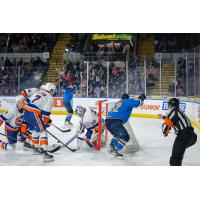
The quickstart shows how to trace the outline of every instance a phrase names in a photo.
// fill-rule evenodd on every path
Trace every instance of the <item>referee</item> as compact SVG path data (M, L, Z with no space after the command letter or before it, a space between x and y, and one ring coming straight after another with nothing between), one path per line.
M167 137L172 127L175 131L175 133L177 136L174 142L174 144L172 150L172 154L170 158L170 166L181 166L182 164L183 157L186 149L187 148L195 144L197 140L197 136L194 132L194 128L192 126L190 121L186 115L179 108L179 100L176 98L171 98L168 102L168 108L169 112L167 116L159 115L159 118L163 118L164 122L162 126L162 131L164 136Z

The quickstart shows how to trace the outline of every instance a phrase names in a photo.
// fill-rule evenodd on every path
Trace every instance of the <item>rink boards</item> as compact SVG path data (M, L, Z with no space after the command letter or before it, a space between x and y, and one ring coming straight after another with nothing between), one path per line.
M165 114L167 110L167 103L168 99L166 98L160 99L162 98L156 97L158 98L149 98L145 101L144 105L138 108L134 109L133 108L132 117L153 118L157 119L157 114L161 114L165 115ZM194 127L200 130L200 103L199 99L180 98L180 106L183 111L188 115ZM96 102L101 99L103 100L106 98L74 98L72 103L74 108L78 105L96 107ZM54 99L54 103L52 111L52 114L64 115L67 113L64 107L63 106L62 98L60 97L55 97ZM15 97L2 97L4 96L0 97L0 113L1 113L8 109L9 107L15 103ZM111 98L113 99L108 99L107 103L108 102L114 102L118 100L119 99L115 99ZM104 102L103 107L105 107L105 103Z

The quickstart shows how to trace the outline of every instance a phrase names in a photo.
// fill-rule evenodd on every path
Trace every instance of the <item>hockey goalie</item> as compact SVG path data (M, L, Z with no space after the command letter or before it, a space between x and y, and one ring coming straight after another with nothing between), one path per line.
M87 107L77 106L76 110L75 108L75 112L80 118L80 122L79 120L78 126L76 130L77 138L77 142L78 148L83 147L83 148L87 147L92 148L97 148L98 130L98 115L95 110L91 109L93 108ZM103 133L104 133L105 125L103 118L102 117L101 123L102 121L101 128L102 126L101 133L101 145L105 145L105 137Z

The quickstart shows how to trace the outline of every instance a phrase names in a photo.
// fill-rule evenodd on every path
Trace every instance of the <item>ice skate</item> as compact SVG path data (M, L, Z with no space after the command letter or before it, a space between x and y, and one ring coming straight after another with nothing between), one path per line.
M115 146L112 144L110 144L110 148L108 150L109 153L113 155L112 156L111 159L116 158L123 158L123 154L122 154L115 150Z
M25 151L33 150L33 145L29 144L31 143L25 142L24 141L23 148Z
M108 151L111 155L112 154L115 152L115 146L112 144L111 143L108 149Z
M73 126L73 124L69 121L65 121L64 124L66 128L71 129Z
M43 160L43 162L50 162L54 160L54 159L53 155L48 154L47 151L44 151L43 156L42 154Z
M33 149L33 154L35 155L39 155L44 153L44 152L43 148L37 147L33 145L32 147Z

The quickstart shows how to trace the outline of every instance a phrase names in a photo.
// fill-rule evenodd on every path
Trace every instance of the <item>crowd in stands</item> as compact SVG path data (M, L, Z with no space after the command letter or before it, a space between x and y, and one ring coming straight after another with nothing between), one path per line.
M87 67L85 62L79 61L74 62L68 61L65 66L60 73L60 78L58 86L58 96L61 96L63 93L63 87L69 72L74 75L74 82L76 86L74 93L76 97L87 97ZM88 71L88 97L107 97L107 63L99 61L97 62L89 62ZM126 68L124 62L110 62L109 67L109 97L112 98L120 98L122 94L126 92ZM142 91L139 83L138 72L136 65L131 65L129 71L129 94L138 94Z
M183 57L179 57L177 62L176 71L177 69L176 77L176 81L174 80L170 83L169 88L169 94L170 96L174 96L175 94L175 84L176 86L176 95L179 96L184 96L188 95L189 96L193 96L195 95L194 86L195 82L194 77L196 76L194 70L194 61L192 56L189 60L188 58L188 68L186 68L186 59ZM188 80L188 87L187 86L187 78ZM196 82L198 79L197 77ZM187 87L188 89L188 91L187 92ZM188 75L185 74L189 73L188 74ZM199 74L197 73L196 73L197 75Z
M48 68L48 67L47 63L44 63L39 57L35 58L31 58L30 60L18 59L20 60L14 59L5 58L5 63L3 57L1 57L0 68L0 95L12 96L15 95L19 94L19 91L26 88L37 87L39 87L42 83L43 79Z
M75 34L71 34L71 38L70 43L65 47L68 48L69 51L74 52L82 52L85 44L85 42L87 38L87 35L89 34L81 33L77 33Z
M92 41L90 41L88 45L88 46L87 50L85 54L86 60L92 61L96 61L100 59L111 60L115 61L120 60L125 60L129 58L131 54L130 52L132 49L132 47L124 42L115 42L113 41L109 43L99 43Z
M51 51L51 50L56 39L57 34L47 34L41 33L43 34L35 33L17 33L13 34L0 34L0 51L1 53L8 52L12 53L27 52L44 52Z
M167 33L163 34L155 34L155 46L156 52L168 53L179 52L184 52L192 50L194 48L200 44L200 34L184 34Z

